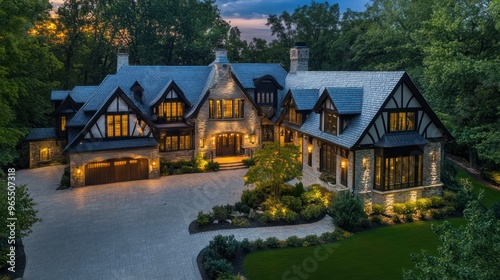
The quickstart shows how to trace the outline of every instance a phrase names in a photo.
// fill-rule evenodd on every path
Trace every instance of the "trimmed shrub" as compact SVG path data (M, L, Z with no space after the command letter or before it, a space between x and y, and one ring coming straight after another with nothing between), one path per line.
M198 214L196 221L196 224L201 227L203 227L209 224L211 220L211 215L208 213L203 213L203 211L200 211Z
M294 235L289 237L288 237L285 242L286 242L286 245L290 247L298 247L302 246L303 240L300 238Z
M371 222L380 224L382 221L381 215L373 215L370 217L371 221Z
M302 202L300 198L292 196L286 195L288 196L283 196L281 199L282 204L289 208L290 209L296 212L300 212L302 208Z
M265 219L269 221L267 222L276 222L280 220L282 215L281 211L277 210L273 211L269 210L265 210L263 216L261 217L266 217Z
M296 183L294 188L293 195L293 196L298 197L300 198L301 196L304 192L304 187L302 182L297 182L299 183Z
M64 168L64 172L60 180L60 183L58 189L63 190L61 189L66 189L70 187L70 171L69 166Z
M284 218L285 222L289 224L292 224L296 222L298 218L298 214L294 211L290 210L285 213Z
M291 185L287 184L282 184L280 187L280 192L281 196L292 196L295 190L295 187Z
M314 184L310 186L306 189L306 190L301 196L301 198L303 202L303 204L321 204L326 208L328 208L330 204L331 200L334 196L333 192L330 191L324 187L318 184Z
M385 205L381 204L372 204L372 215L383 215L385 212Z
M275 237L270 237L266 239L265 244L267 247L272 248L278 248L280 244L279 240Z
M265 245L264 241L260 238L259 238L254 241L253 242L253 247L254 245L257 249L261 249L265 247Z
M405 215L405 220L408 222L413 222L413 214L409 213L408 213L406 214Z
M411 201L407 201L403 204L405 204L405 214L413 214L415 213L417 209L416 202Z
M394 203L393 206L393 212L398 215L402 215L406 213L406 205L403 203Z
M455 213L456 209L454 206L447 206L443 208L442 211L444 215L451 215Z
M401 220L399 215L394 215L392 218L393 222L396 223L401 223Z
M209 259L221 259L222 257L214 250L211 248L207 247L203 250L202 254L202 258L203 262L204 262Z
M234 209L239 212L243 212L241 210L241 208L244 204L240 201L236 202L234 205Z
M430 200L431 201L430 204L431 204L430 207L433 208L440 208L444 206L444 199L441 197L431 197Z
M255 165L256 163L256 159L254 158L246 158L248 159L243 159L242 162L246 167L250 167Z
M208 162L205 167L205 170L208 171L215 172L219 170L220 166L221 165L217 162Z
M431 215L433 219L441 219L444 215L444 213L440 210L432 209L430 212Z
M197 169L197 168L190 166L182 166L180 169L180 173L182 174L186 174L200 172Z
M333 198L330 209L330 214L333 219L333 223L337 226L344 229L349 230L359 225L361 218L365 217L364 209L364 205L362 201L356 197L352 196L347 192L343 192L338 194Z
M420 211L424 211L430 208L431 204L431 200L428 198L421 198L416 200L416 209Z
M496 186L500 186L500 171L487 171L483 173L486 178L487 179L493 182Z
M226 206L222 205L217 205L212 208L213 218L220 221L225 221L229 216L231 212L230 212Z
M217 235L210 242L208 247L216 252L223 257L229 260L233 259L235 256L238 249L239 243L236 239L235 241L234 235L227 236Z
M304 247L306 247L306 245L304 245L305 244L307 243L307 246L313 246L320 244L320 243L319 239L317 235L307 235L307 236L303 238L303 244Z
M224 259L213 259L209 258L203 262L203 267L207 275L210 279L216 279L220 275L233 273L233 269L232 265L228 260Z
M241 212L247 214L249 214L251 209L248 205L243 204L241 207Z
M255 190L244 190L241 196L241 202L246 205L247 205L252 208L257 206L261 201L257 192L257 190L253 189Z
M336 241L336 237L334 233L332 232L325 232L319 237L323 244L324 243L330 243Z
M322 205L316 204L309 204L311 205L307 205L301 212L302 217L306 220L309 220L318 218L324 213L325 209Z
M267 223L271 221L271 214L268 212L264 212L263 214L258 217L259 222L263 223L263 224Z
M244 218L236 218L232 220L233 225L237 226L238 227L250 227L250 223L248 219Z
M251 248L251 242L247 239L249 238L244 238L240 243L239 245L243 252L247 253L250 252Z

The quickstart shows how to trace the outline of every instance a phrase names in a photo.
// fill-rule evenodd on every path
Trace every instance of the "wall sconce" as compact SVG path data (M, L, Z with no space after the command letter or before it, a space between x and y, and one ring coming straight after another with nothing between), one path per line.
M156 166L156 162L154 161L152 161L152 166Z
M79 168L76 170L77 174L80 174L81 173L81 169Z
M249 140L247 139L249 139L249 135L247 133L245 136L245 139Z
M212 137L212 145L215 145L215 137Z
M200 148L205 148L205 138L200 138L199 141Z
M312 153L312 146L308 146L307 151L308 149L308 153Z
M363 166L365 169L368 168L368 159L367 158L363 158L362 162Z
M341 161L341 167L342 169L346 168L346 164L345 161Z
M253 144L256 142L256 135L254 134L252 134L250 139L250 143Z

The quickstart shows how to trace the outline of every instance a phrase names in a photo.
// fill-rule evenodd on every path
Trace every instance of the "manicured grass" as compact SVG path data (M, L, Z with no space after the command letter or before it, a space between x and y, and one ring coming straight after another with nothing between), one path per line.
M500 201L500 191L485 185L478 180L473 177L461 168L455 165L456 166L457 174L457 179L461 180L459 179L465 178L469 179L474 189L474 192L478 194L479 190L484 190L484 196L481 202L483 205L489 208L493 205L494 202L496 202Z
M431 231L431 223L440 223L444 221L425 221L392 226L369 230L359 233L345 240L324 245L326 248L317 249L318 247L297 248L266 250L250 254L244 260L245 273L249 280L282 279L308 279L312 280L319 279L402 279L402 268L413 268L414 264L409 257L411 253L418 253L422 249L435 254L439 241L437 235ZM447 220L455 226L465 223L461 217ZM300 273L293 273L293 265L300 267ZM327 250L332 253L324 260Z

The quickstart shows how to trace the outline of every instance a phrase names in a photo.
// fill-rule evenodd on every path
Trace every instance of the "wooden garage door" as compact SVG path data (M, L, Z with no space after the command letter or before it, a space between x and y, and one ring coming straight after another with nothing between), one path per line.
M85 184L88 185L105 184L109 183L127 181L144 179L148 179L148 159L115 159L102 162L98 162L87 164L85 168Z

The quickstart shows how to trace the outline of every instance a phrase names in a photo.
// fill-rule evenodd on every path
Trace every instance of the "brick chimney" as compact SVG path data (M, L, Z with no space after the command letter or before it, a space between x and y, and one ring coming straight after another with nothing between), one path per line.
M307 47L305 42L296 42L294 47L290 49L290 73L297 73L297 71L308 71L308 70L309 48Z
M118 53L117 56L117 73L121 67L124 66L128 66L129 64L129 54L127 53Z

